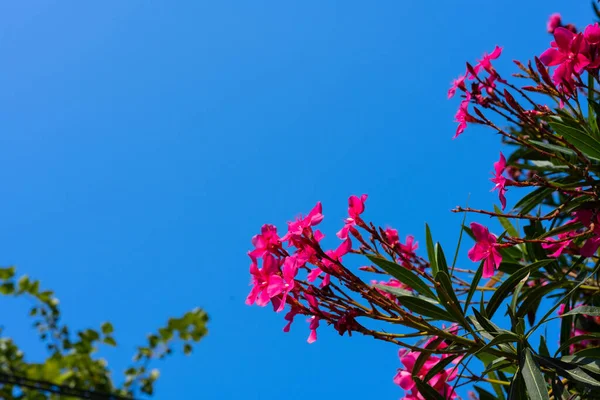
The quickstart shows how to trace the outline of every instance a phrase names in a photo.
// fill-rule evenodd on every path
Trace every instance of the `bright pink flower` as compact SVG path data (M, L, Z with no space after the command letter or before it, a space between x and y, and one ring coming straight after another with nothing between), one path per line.
M348 234L352 227L356 225L356 222L360 219L360 215L364 212L365 208L365 203L368 196L364 193L360 198L354 195L350 196L348 200L349 205L348 210L349 217L345 221L345 226L336 234L340 239L344 240L348 238Z
M557 258L561 256L563 252L567 249L573 244L573 240L568 240L578 233L575 231L567 231L569 232L564 232L558 235L556 240L550 239L554 243L543 243L542 246L544 249L553 253L547 254L551 257ZM564 226L575 223L577 220L575 217L575 219L568 221Z
M579 210L574 212L577 221L579 221L588 227L594 224L593 232L593 236L587 239L584 245L582 246L580 254L585 257L592 257L596 252L600 246L600 220L597 214L590 210Z
M263 267L259 269L256 258L251 255L250 256L252 260L250 268L252 288L246 300L246 304L251 305L256 304L263 307L267 305L271 299L268 288L271 280L279 271L280 261L272 255L268 253L265 253L262 258L263 262Z
M275 312L279 312L283 310L285 306L288 294L295 288L295 281L294 279L300 267L304 265L306 261L302 259L302 257L296 254L286 258L283 264L282 271L282 275L272 275L269 279L269 283L267 288L268 296L273 299L276 296L282 295L278 306Z
M553 76L554 83L558 86L567 83L570 89L573 89L575 83L572 76L575 74L579 75L591 62L585 54L588 50L587 45L582 34L575 34L567 29L559 27L554 30L555 41L551 42L552 47L544 52L539 58L545 66L558 66L555 70Z
M342 257L349 252L352 248L352 243L349 237L335 250L329 250L325 252L328 256L330 258L335 261L340 262L342 261ZM319 267L316 267L308 274L307 279L309 282L313 282L320 276L323 271L323 269ZM329 269L338 270L337 265L333 262L327 259L323 259L322 263L325 268ZM330 281L330 273L326 273L321 283L321 287L324 287L328 285Z
M400 244L399 239L398 231L396 229L390 228L386 228L384 231L384 236L387 243L393 248Z
M277 229L274 225L266 224L261 227L261 234L255 235L252 239L252 244L256 247L250 254L256 258L264 256L265 252L269 252L273 254L278 247L280 247L281 243L279 238L277 234Z
M403 255L410 256L414 256L415 252L418 248L418 242L414 241L414 236L410 235L406 235L406 243L404 244L400 243L399 245L400 251L405 254Z
M281 239L281 241L288 241L292 245L297 245L297 239L308 233L312 233L312 227L318 225L322 221L324 217L322 213L322 205L319 201L314 208L309 213L306 217L299 216L296 221L288 223L288 231Z
M496 46L492 53L488 54L486 52L482 58L474 68L475 73L478 73L482 68L492 75L496 74L492 66L491 61L499 58L502 51L502 47Z
M507 190L506 185L507 179L502 175L506 169L506 160L504 155L500 152L500 159L494 165L494 177L490 179L495 185L492 191L497 190L499 191L499 199L502 206L502 210L504 210L506 206L506 199L505 194Z
M558 13L553 13L549 18L547 24L547 29L548 33L553 33L555 29L561 26L562 24L561 15Z
M482 277L487 278L492 277L502 261L502 257L497 249L498 245L496 236L490 233L487 228L477 223L473 222L470 226L476 241L475 246L469 250L468 257L475 262L485 260Z
M284 320L289 321L283 329L284 332L289 332L295 316L299 313L298 309L292 307L290 311L284 316Z
M455 79L454 79L449 90L448 91L447 95L448 99L453 98L456 93L457 89L466 90L464 81L467 77L467 75L463 75Z
M587 26L584 32L584 36L588 43L593 45L596 44L600 43L600 27L598 23L595 23L595 24Z
M307 342L310 344L314 343L317 339L317 329L319 326L319 317L315 316L310 317L310 326L309 324L310 333Z
M470 93L466 91L466 98L461 102L458 110L455 116L455 121L458 125L455 135L452 139L456 139L459 135L463 133L467 126L467 122L471 122L472 119L468 113L468 108L471 97Z
M411 391L411 393L407 393L404 399L423 399L421 395L418 391L414 382L413 375L423 379L428 372L443 359L447 357L447 355L441 357L430 356L425 362L419 371L414 370L415 363L420 354L419 352L402 349L399 353L400 360L404 367L399 369L393 381L406 391ZM455 365L449 368L441 371L432 377L427 383L430 386L443 396L444 399L455 399L457 396L452 387L448 383L455 379L457 374ZM459 361L454 360L453 364ZM431 342L432 338L425 346Z
M569 232L565 232L558 235L557 240L552 243L543 243L542 246L544 249L552 253L547 256L556 258L560 257L565 250L572 244L572 240L566 240L571 236Z

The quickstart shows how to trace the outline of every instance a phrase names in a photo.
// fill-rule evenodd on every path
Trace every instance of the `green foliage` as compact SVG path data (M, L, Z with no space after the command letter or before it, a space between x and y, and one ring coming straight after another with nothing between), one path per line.
M170 318L165 327L159 329L156 334L148 335L146 345L138 347L133 359L133 364L124 371L124 378L116 377L117 371L110 371L107 361L97 355L103 345L112 347L117 346L113 325L109 322L104 322L99 329L87 329L74 332L66 325L62 323L58 300L52 291L41 290L39 281L31 279L25 275L16 280L14 267L0 269L0 294L11 297L28 297L34 304L29 313L33 320L33 324L46 348L48 354L45 360L36 362L27 359L24 352L12 338L4 337L0 329L0 399L41 399L75 398L64 396L69 393L73 396L79 392L95 394L96 398L105 398L109 395L128 398L141 393L148 395L153 393L155 383L159 376L158 370L149 368L154 360L163 359L173 352L175 344L179 341L184 354L191 354L192 344L199 341L206 333L207 314L199 309L195 309L178 318ZM60 384L63 395L51 392L47 389ZM46 382L41 387L38 382Z

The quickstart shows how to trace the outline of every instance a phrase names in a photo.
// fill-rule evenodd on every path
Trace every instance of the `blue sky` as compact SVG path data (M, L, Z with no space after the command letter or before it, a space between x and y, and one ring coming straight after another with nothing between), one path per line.
M365 217L383 226L396 226L402 236L413 232L422 243L424 221L430 222L435 238L453 249L461 218L448 210L470 198L470 205L486 208L498 200L490 191L489 173L501 147L497 136L481 129L468 129L459 140L451 140L456 126L452 120L459 102L445 100L449 82L464 70L464 64L501 44L505 52L496 64L504 73L516 71L511 61L543 52L550 40L544 25L549 14L559 10L567 21L582 24L592 20L589 2L539 1L467 1L289 2L113 0L105 1L6 1L0 4L0 147L2 198L0 209L0 265L13 265L58 292L66 322L80 329L112 320L120 347L102 352L116 371L124 368L139 343L170 316L201 306L211 314L210 333L190 357L176 356L155 366L162 370L156 393L158 399L200 398L211 399L399 398L403 392L391 382L399 363L394 346L361 337L340 337L330 327L321 327L317 343L306 345L307 327L299 318L288 335L282 332L284 315L244 304L249 282L247 255L251 238L265 221L280 226L321 199L326 217L322 227L331 238L340 226L349 194L369 193ZM42 352L25 316L28 303L0 298L3 326L35 359Z

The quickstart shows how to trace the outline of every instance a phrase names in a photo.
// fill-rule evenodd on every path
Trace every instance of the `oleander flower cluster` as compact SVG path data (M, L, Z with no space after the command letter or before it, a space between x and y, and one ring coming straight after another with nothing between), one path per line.
M266 223L254 237L249 251L251 287L246 304L272 308L283 317L282 330L305 329L308 343L316 343L320 330L329 325L341 336L365 335L396 347L399 355L398 371L391 381L403 389L404 400L475 399L600 399L600 216L600 25L596 21L581 29L553 13L545 26L552 39L546 49L532 49L531 61L506 63L501 46L496 46L472 63L466 63L464 72L451 83L447 98L460 97L454 139L468 140L468 135L461 136L469 125L480 126L468 134L490 131L498 135L504 148L490 164L489 190L495 193L492 206L458 206L451 211L464 217L456 243L438 243L428 224L421 233L409 233L368 220L367 194L349 196L346 216L330 232L325 230L323 205L319 202L306 214L295 217L283 230ZM594 3L595 18L600 20L600 8ZM321 335L318 346L330 339ZM502 73L512 67L513 74Z

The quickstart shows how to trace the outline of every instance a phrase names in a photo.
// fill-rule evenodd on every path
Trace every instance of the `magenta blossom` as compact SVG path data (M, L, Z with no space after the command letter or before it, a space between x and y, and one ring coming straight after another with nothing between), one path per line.
M596 212L589 210L579 210L574 212L577 221L579 221L586 226L589 227L593 224L593 236L587 239L584 245L582 246L580 254L585 257L592 257L596 252L600 246L600 220Z
M471 94L468 92L466 92L466 98L461 102L458 110L455 116L455 121L458 125L455 135L452 139L456 139L459 135L463 133L467 126L467 122L471 122L472 118L468 113L468 108L471 97Z
M482 68L492 75L496 74L492 66L491 61L499 58L503 49L499 46L495 46L495 49L489 54L485 53L483 57L474 68L475 73L478 73Z
M400 368L394 378L394 382L405 390L411 392L406 394L403 400L422 400L423 398L417 389L413 377L415 375L422 379L425 377L430 370L449 355L444 355L441 357L429 356L418 372L414 368L416 361L420 355L420 352L410 351L403 349L399 351L399 356L404 368ZM457 366L451 366L450 368L441 371L434 375L427 383L430 386L443 396L444 399L455 399L457 396L449 382L455 379L457 375ZM423 345L425 347L436 338L432 338ZM442 349L448 346L444 342L438 347ZM452 360L455 365L459 360Z
M255 257L261 257L267 252L274 253L277 248L281 247L281 243L279 238L277 234L277 229L274 225L266 224L261 227L261 234L255 235L252 239L252 244L256 247L250 254Z
M600 27L598 23L595 23L595 24L587 26L584 32L584 36L586 40L589 44L594 45L600 43Z
M259 306L263 307L267 305L271 299L268 288L272 278L274 276L279 272L280 261L272 255L268 253L265 253L262 258L263 262L263 267L259 269L256 257L250 256L252 261L250 268L252 289L246 300L246 304L251 305L255 303Z
M352 243L349 237L335 250L329 250L325 252L326 254L333 262L328 259L323 259L323 267L329 269L337 270L338 268L335 262L341 262L343 256L349 252L352 248ZM308 274L307 279L309 282L313 282L320 276L324 268L316 267ZM321 287L324 287L328 285L330 281L330 273L326 273L321 283Z
M449 90L448 91L447 95L448 99L452 98L456 94L456 90L459 89L466 90L465 84L464 82L467 77L467 75L463 75L455 79L454 79Z
M485 259L482 277L487 278L492 277L502 261L502 257L498 250L497 238L485 227L477 223L473 222L470 226L476 241L475 246L468 251L468 256L472 261L477 262Z
M360 215L364 212L365 208L365 203L368 197L365 193L360 198L354 195L350 196L348 200L349 204L348 211L349 217L345 221L345 226L336 234L340 239L344 240L348 238L348 234L352 227L356 225L357 221L360 219Z
M275 312L279 312L283 310L285 306L288 294L295 288L295 277L298 271L299 267L303 266L306 262L302 257L296 254L286 258L283 264L282 271L282 275L272 275L269 280L267 291L270 298L274 298L276 296L282 295L277 308Z
M504 155L500 152L500 159L494 165L494 177L490 179L495 185L491 191L498 190L499 194L499 199L502 206L503 211L506 207L506 199L505 194L507 190L506 185L507 179L502 175L506 169L506 160Z
M588 50L587 45L582 34L575 34L569 30L558 26L554 31L554 36L555 40L551 44L551 48L542 53L540 59L545 66L557 66L554 72L552 79L557 86L567 84L569 90L573 90L575 83L573 79L573 74L579 75L591 62L585 54Z
M557 13L553 13L549 18L547 22L547 29L548 33L553 33L555 29L563 25L562 24L561 14Z
M281 239L282 242L288 241L292 245L296 246L299 238L303 235L307 234L312 234L312 227L318 225L322 221L324 217L322 213L322 205L319 201L314 208L309 213L305 218L301 216L293 222L288 222L288 231Z

